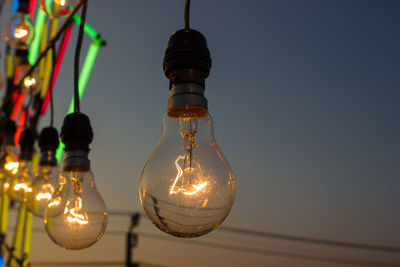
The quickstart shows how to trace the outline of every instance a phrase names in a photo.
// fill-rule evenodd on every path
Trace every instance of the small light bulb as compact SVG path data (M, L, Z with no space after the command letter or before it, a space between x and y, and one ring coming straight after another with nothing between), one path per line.
M29 70L30 70L31 66L27 61L25 58L24 58L20 65L17 68L15 74L15 79L14 83L15 85L19 85L20 84L22 79L24 78L22 85L22 89L26 92L25 93L34 95L40 92L42 84L42 79L41 79L37 70L34 70L29 76L25 77Z
M59 144L58 130L52 127L46 127L41 132L39 138L39 146L41 150L38 172L36 174L30 186L33 189L27 195L27 208L36 216L43 217L46 208L54 193L59 184L58 179L59 174L57 162L55 155Z
M63 165L63 170L59 177L59 185L52 197L45 210L44 219L45 228L48 234L53 241L60 246L69 249L75 250L87 248L95 243L103 236L107 223L107 209L105 204L95 185L93 173L90 168L90 162L88 158L89 145L93 138L92 128L88 117L81 113L75 113L69 115L65 118L61 134L61 139L65 143L66 147L65 157Z
M68 16L71 12L72 10L78 2L78 0L41 0L40 2L40 6L42 10L44 10L48 17L53 18L51 19L58 18Z
M5 41L12 47L18 49L27 49L33 40L34 38L34 28L32 23L30 19L30 15L26 13L22 12L16 12L11 18L9 22L5 25L4 35Z

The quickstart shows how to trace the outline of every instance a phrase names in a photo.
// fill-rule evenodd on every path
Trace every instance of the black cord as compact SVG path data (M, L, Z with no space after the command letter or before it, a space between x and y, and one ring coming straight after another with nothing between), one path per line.
M50 122L50 126L53 127L54 123L54 109L53 90L53 84L54 72L56 61L56 56L55 45L53 45L52 52L52 71L50 79L50 84L49 88L50 92L49 91L50 97L50 117L51 115Z
M83 2L83 6L81 24L80 23L78 38L75 53L74 77L74 112L76 113L80 113L80 109L79 90L79 71L80 55L83 41L84 33L84 27L86 20L87 10L87 6L88 0L82 0Z
M184 19L185 23L185 30L190 30L190 24L189 26L190 18L190 6L191 0L186 0L185 7Z

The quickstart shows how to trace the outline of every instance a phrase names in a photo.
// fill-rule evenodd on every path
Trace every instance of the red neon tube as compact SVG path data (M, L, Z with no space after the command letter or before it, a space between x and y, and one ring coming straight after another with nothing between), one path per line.
M17 128L14 139L15 145L18 146L21 135L24 128L26 117L26 113L27 112L23 111L20 116L19 119L17 126Z
M72 26L69 26L66 30L61 44L59 50L53 72L53 78L51 82L52 87L54 91L54 89L58 76L64 57L71 36L72 30ZM42 105L41 113L42 115L46 113L49 104L50 98L50 87L47 91L47 93Z
M36 4L36 0L30 0L29 9L29 13L32 19L34 16L34 15Z

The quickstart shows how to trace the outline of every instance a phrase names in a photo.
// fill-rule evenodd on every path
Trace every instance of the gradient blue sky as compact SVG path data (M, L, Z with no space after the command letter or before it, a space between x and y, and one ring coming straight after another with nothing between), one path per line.
M213 60L211 74L206 84L206 94L214 121L217 141L230 161L237 177L237 195L235 205L224 224L258 230L338 240L400 246L400 112L399 108L400 94L400 0L218 0L192 0L191 26L206 35ZM183 0L118 1L97 0L89 2L88 21L107 39L108 45L101 50L80 109L90 116L95 133L91 156L96 183L109 208L115 210L141 210L138 194L139 177L143 167L158 141L168 96L168 80L164 77L161 64L169 35L183 26ZM191 240L181 244L141 238L134 258L143 261L172 266L340 266L334 265L190 246ZM400 254L374 253L356 250L345 250L229 235L217 231L199 239L272 250L364 260L376 260L400 264ZM107 235L92 248L79 252L69 252L57 247L43 233L34 235L32 260L122 260L124 253L124 237ZM56 110L56 125L60 127L72 94L73 76L73 45L71 45L55 92ZM128 219L110 217L109 230L127 230ZM143 218L139 230L164 235ZM3 12L3 24L8 9Z

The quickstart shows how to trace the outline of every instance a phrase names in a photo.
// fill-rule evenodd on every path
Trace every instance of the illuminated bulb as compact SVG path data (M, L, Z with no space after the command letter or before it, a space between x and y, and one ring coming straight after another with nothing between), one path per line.
M34 38L34 28L32 23L30 19L30 15L26 13L22 12L16 12L11 18L9 22L5 25L4 35L5 41L12 47L18 49L27 49L33 40Z
M22 132L20 140L21 151L20 151L18 167L17 172L8 176L7 182L4 188L12 200L21 202L25 202L27 199L27 195L33 191L30 185L32 178L32 172L31 174L32 161L33 147L35 139L35 135L33 130L27 129Z
M1 163L0 172L0 193L8 190L9 186L8 180L10 175L14 175L17 173L19 164L18 159L18 155L16 147L14 145L14 135L16 130L16 126L14 122L10 120L7 120L4 127L5 135L5 139L0 151L0 165Z
M209 69L207 58L206 42L200 33L192 31L188 32L179 31L171 37L164 62L164 67L167 77L171 78L171 96L169 100L167 114L164 116L160 141L144 167L141 176L139 193L142 206L153 223L161 230L169 234L179 237L195 237L203 235L213 230L220 225L229 213L234 202L236 189L236 184L231 167L215 140L213 130L213 121L207 110L207 101L204 96L204 81L208 74L206 70ZM199 54L205 54L199 64L206 64L205 70L194 69L183 60L179 60L179 56L191 58L195 63ZM199 46L196 42L201 42ZM170 55L174 55L171 60Z
M22 83L22 88L25 92L27 94L32 94L34 95L41 91L42 80L39 77L39 73L35 69L30 76L25 77L29 70L30 70L31 66L27 61L27 59L25 55L23 55L23 57L22 61L18 67L17 68L15 74L15 79L14 83L15 85L19 85L20 84L22 79L24 78L23 82ZM22 53L23 54L21 50L20 53Z
M78 0L41 0L40 5L41 9L44 10L47 15L51 18L58 18L66 16L70 14L72 10L78 2Z
M39 137L39 145L41 149L41 153L39 169L30 186L31 190L27 195L27 207L35 216L43 217L48 204L58 185L58 179L59 173L57 163L55 156L56 150L59 144L57 129L50 127L48 127L43 129Z
M88 158L89 145L93 137L92 131L88 117L81 113L79 114L71 114L66 117L62 130L61 136L62 140L66 145L66 151L63 166L63 170L59 177L59 185L47 206L44 217L45 228L49 236L54 242L62 247L74 250L86 248L94 244L102 237L107 225L107 211L106 206L94 183L94 177L90 167L90 162ZM77 150L69 150L72 148Z

